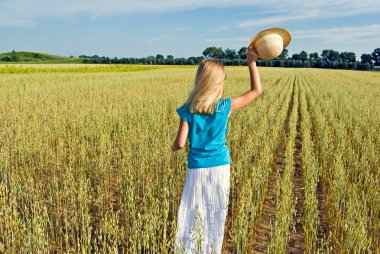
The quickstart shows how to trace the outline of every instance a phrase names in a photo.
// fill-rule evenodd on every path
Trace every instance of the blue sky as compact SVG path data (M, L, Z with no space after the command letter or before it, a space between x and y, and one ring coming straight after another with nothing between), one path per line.
M261 30L274 26L286 28L292 34L292 40L288 48L289 54L298 53L302 50L321 53L322 49L332 49L340 51L354 51L359 61L362 53L370 53L376 48L380 48L380 1L337 0L333 1L269 0L265 1L251 0L206 0L202 1L186 0L143 0L137 1L125 0L0 0L0 30L2 37L0 44L0 52L7 52L11 50L45 52L64 56L95 55L114 57L143 57L160 53L165 56L169 54L180 57L200 56L205 48L209 46L238 49L246 45L251 37Z

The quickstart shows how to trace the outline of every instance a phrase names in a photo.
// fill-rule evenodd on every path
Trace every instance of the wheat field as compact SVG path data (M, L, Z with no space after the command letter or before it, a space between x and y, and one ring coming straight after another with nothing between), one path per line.
M170 148L177 132L179 118L175 111L185 100L193 84L197 67L157 66L122 66L50 65L35 67L31 65L1 65L0 70L0 253L172 253L178 208L187 170L186 157L189 148L173 153ZM259 67L263 93L254 102L232 114L228 123L227 144L231 153L231 185L223 248L223 253L378 253L380 249L380 107L380 73L341 70L277 68ZM234 97L250 89L247 66L226 67L227 79L224 97Z

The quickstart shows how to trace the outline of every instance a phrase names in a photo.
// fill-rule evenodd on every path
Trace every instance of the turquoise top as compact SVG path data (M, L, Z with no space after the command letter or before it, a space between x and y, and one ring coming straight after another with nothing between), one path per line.
M187 108L184 104L176 110L176 111L182 119L188 123L189 127L189 132L188 134L190 150L188 154L188 168L200 168L220 166L222 165L229 164L231 160L229 150L226 144L226 134L228 130L227 126L228 122L228 116L231 106L231 98L222 98L217 102L215 114L205 114L191 113L188 106Z

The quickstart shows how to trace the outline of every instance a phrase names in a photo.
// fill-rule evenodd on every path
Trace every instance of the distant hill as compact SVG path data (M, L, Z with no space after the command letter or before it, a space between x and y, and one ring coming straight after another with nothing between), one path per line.
M33 52L25 52L21 51L19 52L11 51L13 52L1 53L0 56L0 63L82 63L83 59L84 58L74 57L66 57L49 54L45 53Z

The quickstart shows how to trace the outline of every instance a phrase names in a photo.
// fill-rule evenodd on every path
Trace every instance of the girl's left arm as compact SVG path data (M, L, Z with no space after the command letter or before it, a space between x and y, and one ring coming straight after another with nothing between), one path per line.
M179 150L185 146L189 128L188 123L185 121L180 117L180 122L176 138L173 143L171 148L173 152L174 151Z

